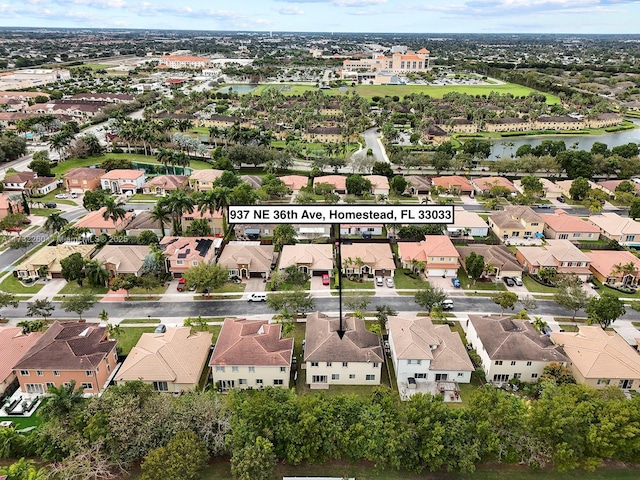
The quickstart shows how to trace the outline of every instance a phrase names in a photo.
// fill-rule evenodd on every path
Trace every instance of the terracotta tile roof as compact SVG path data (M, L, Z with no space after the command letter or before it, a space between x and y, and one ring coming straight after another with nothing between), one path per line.
M490 359L495 360L519 360L549 362L566 362L567 358L561 347L556 345L545 335L539 334L528 320L516 320L512 317L491 317L475 315L469 315L469 320L476 331L481 342Z
M501 271L522 271L522 267L508 249L502 245L475 245L471 246L460 246L455 247L464 261L473 252L484 257L485 263L489 263Z
M144 171L140 170L124 169L115 169L108 172L100 178L102 179L115 180L135 180L144 175Z
M116 344L116 340L108 340L106 328L96 323L72 322L54 322L14 367L15 370L25 369L68 370L94 370L107 355L114 349Z
M599 215L592 215L588 218L590 222L603 231L607 235L616 237L621 235L630 234L640 234L640 223L630 218L621 216L612 212L604 212Z
M123 230L132 218L132 212L126 212L125 218L115 222L110 218L104 219L104 213L107 207L101 207L100 209L89 213L75 224L76 227L81 228L85 227L92 229L108 229Z
M365 362L383 362L383 355L378 336L367 330L363 320L352 317L343 318L344 338L340 339L337 332L339 325L339 319L316 312L307 316L305 340L306 344L304 361Z
M294 191L301 190L299 189L308 185L309 181L308 177L300 175L290 175L286 176L279 177L282 182L288 187Z
M140 379L144 381L165 381L180 384L197 384L210 352L212 333L208 332L191 332L191 327L168 327L165 333L143 333L139 340L129 354L116 375L115 380L119 382Z
M454 175L455 176L450 176L432 177L432 184L435 186L440 186L445 188L458 187L462 192L469 191L474 191L473 187L469 181L465 178L460 176Z
M503 177L482 177L473 179L473 183L481 190L490 190L494 186L498 186L506 188L511 192L515 192L516 190L512 182L507 179Z
M515 248L517 249L531 266L538 267L554 267L558 266L563 262L584 262L588 265L590 260L588 256L577 248L570 240L549 239L544 246L519 246Z
M576 216L568 214L567 212L559 208L554 214L540 214L540 216L548 226L552 230L556 232L577 233L592 233L596 234L596 240L599 233L598 228L588 221Z
M69 179L87 180L88 179L101 178L106 172L106 170L98 168L78 167L69 170L64 176L64 178Z
M609 378L618 379L640 379L640 356L618 333L605 331L599 326L578 326L579 332L551 332L551 339L563 348L575 368L581 373L584 378L591 379Z
M222 175L223 171L224 170L211 169L207 170L197 170L192 173L189 177L190 181L209 182L213 182Z
M290 367L293 349L293 338L281 338L281 324L269 324L267 320L247 320L243 318L226 318L221 329L209 366L237 365L260 366L283 366Z
M389 182L387 177L386 176L376 175L368 175L363 177L371 182L373 188L389 189Z
M160 187L166 190L176 190L181 188L185 186L189 177L184 176L174 175L162 175L153 178L148 181L144 184L143 188Z
M164 237L160 242L160 247L164 249L165 255L171 260L184 260L185 262L193 260L204 261L212 261L216 251L212 247L215 241L215 237Z
M11 374L14 366L38 340L43 333L35 332L24 335L21 327L0 327L0 383L4 382Z
M618 264L624 265L630 263L635 264L637 272L639 272L640 272L640 259L627 250L620 251L598 250L593 250L585 253L591 262L591 268L601 274L605 277L612 276L613 267ZM619 276L623 276L620 272Z
M398 254L403 261L408 262L414 259L427 262L429 264L429 257L452 257L455 259L459 259L459 254L448 236L444 235L426 235L424 240L417 242L398 242Z
M317 270L333 270L333 246L329 244L299 244L295 245L283 245L279 261L279 268L282 269L292 265L307 265L310 269Z
M346 189L346 177L339 175L328 175L324 176L315 177L313 183L314 187L320 183L326 183L334 186L335 189L344 190Z

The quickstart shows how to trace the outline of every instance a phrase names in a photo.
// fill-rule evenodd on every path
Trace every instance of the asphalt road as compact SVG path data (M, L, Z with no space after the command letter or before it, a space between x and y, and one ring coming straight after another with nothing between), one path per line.
M175 302L106 302L98 303L90 311L83 313L83 318L97 318L100 311L105 308L111 318L183 318L191 316L249 316L275 313L264 303L249 303L245 300L223 300L201 301L186 300ZM467 312L500 313L500 308L488 297L451 297L454 302L453 312ZM410 296L399 296L387 297L377 296L373 298L368 310L374 310L376 305L386 304L398 312L409 311L413 312L422 310ZM538 308L531 313L535 315L572 316L571 312L565 310L550 300L538 300ZM316 298L316 309L323 312L338 312L338 297ZM26 302L20 302L18 309L4 308L0 313L3 317L17 319L26 318ZM54 302L58 305L51 318L73 318L76 314L69 314L60 309L59 302ZM640 313L628 308L622 320L640 320ZM579 312L578 316L585 317L584 312ZM522 307L516 305L516 312Z
M378 140L378 135L379 129L376 127L367 130L362 134L366 144L366 149L371 148L374 156L377 162L388 162L388 159L383 151L380 143Z

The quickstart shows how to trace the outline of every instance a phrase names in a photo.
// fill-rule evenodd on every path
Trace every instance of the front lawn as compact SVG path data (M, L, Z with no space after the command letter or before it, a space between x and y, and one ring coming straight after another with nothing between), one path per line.
M0 284L0 290L8 293L23 294L33 294L37 293L41 290L45 283L40 282L26 286L21 283L17 278L12 275L8 275Z
M129 290L129 294L144 294L153 295L164 294L168 288L168 284L163 283L149 290L141 287L135 287Z
M347 278L343 277L341 281L343 290L356 289L371 290L375 289L374 281L361 281L363 282L352 281ZM337 286L335 287L332 286L332 288L337 288Z
M152 326L148 327L133 327L123 326L121 329L121 333L114 337L117 341L117 345L120 355L126 356L137 343L143 333L153 333L156 327Z
M68 193L63 188L59 188L41 197L31 197L30 202L37 205L41 203L46 203L51 202L70 205L74 206L78 206L79 204L73 200L69 199L56 199L55 195L62 193Z
M396 289L421 289L425 287L425 283L418 274L414 274L410 269L396 269L394 273L394 282Z
M135 194L128 200L133 202L138 201L142 201L146 202L151 201L157 201L163 197L159 195L153 194Z
M506 287L503 282L485 281L477 280L474 285L473 279L471 279L463 268L459 268L458 273L457 271L458 278L461 284L461 288L465 290L482 291L505 291Z
M89 285L88 282L83 283L82 287L78 285L77 281L69 281L57 294L74 294L89 293L95 295L104 295L108 293L108 287L97 287Z
M59 213L62 211L58 209L36 208L30 208L30 213L33 215L39 216L43 216L47 217L54 213Z
M522 276L522 280L525 286L529 292L536 293L554 293L558 292L556 287L551 287L543 285L537 282L532 278L526 274Z

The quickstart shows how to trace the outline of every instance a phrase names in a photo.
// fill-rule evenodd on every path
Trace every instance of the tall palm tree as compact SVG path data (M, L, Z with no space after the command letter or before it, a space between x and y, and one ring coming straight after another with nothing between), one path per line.
M44 418L54 418L63 419L69 416L78 405L82 403L84 399L83 394L83 388L76 389L76 384L75 380L71 380L68 384L64 384L59 387L49 387L48 393L50 394L46 404L42 406L40 415Z
M226 221L229 204L230 206L232 191L227 187L216 187L211 191L215 201L214 200L215 210L222 210L223 231L226 236L227 230L227 223Z
M171 211L169 205L165 201L161 201L156 203L153 209L150 210L150 216L153 221L160 223L161 232L163 237L165 236L165 222L171 221Z
M110 219L114 222L114 227L119 220L123 220L126 216L126 211L124 207L124 202L120 201L116 201L112 198L109 197L105 199L103 217L105 220Z
M52 213L47 219L44 224L43 227L46 231L51 233L60 231L70 222L63 217L62 217L60 213Z
M193 213L194 209L194 203L193 198L189 196L184 190L178 190L166 197L165 200L173 217L173 222L174 234L177 232L182 231L182 224L181 219L184 213Z
M109 278L109 274L105 267L104 268L104 263L98 260L89 260L85 265L85 273L88 280L91 285L96 286L106 286L107 282Z

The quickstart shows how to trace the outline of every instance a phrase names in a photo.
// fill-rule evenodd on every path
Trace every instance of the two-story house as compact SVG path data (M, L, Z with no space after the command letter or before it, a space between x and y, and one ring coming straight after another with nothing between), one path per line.
M504 210L498 211L489 216L488 221L489 226L497 237L512 244L518 244L524 239L530 241L543 237L544 225L543 219L529 207L525 206L506 206Z
M106 170L98 168L78 167L69 170L63 177L63 184L65 189L72 193L82 193L88 191L93 191L99 188L101 184L101 178L106 172Z
M327 389L331 385L380 385L381 371L384 358L378 335L367 330L363 320L351 316L343 318L342 323L344 334L341 339L338 333L340 323L339 318L327 316L318 312L307 315L304 354L304 361L306 365L306 382L313 389Z
M584 281L588 280L591 276L589 257L568 240L549 240L542 246L532 246L526 247L520 246L516 248L516 258L528 273L533 275L537 275L541 269L546 268L554 269L559 275L575 275L579 278Z
M134 194L141 190L145 183L145 178L144 171L140 170L124 169L116 169L108 172L101 176L101 185L102 189L116 194Z
M33 394L43 394L51 387L59 387L74 381L78 388L82 387L85 393L97 393L107 386L108 380L117 365L116 341L108 339L107 328L96 323L74 322L59 322L55 321L13 367L17 375L22 392Z
M181 277L184 272L193 266L196 266L202 263L211 264L214 260L216 255L216 251L214 247L216 239L213 237L164 237L159 244L165 255L167 266L167 270L173 277L177 278Z
M22 357L37 341L41 337L42 333L38 332L24 333L22 327L5 326L7 327L0 327L0 403L3 403L4 396L9 394L17 388L18 384L16 373L12 368Z
M403 268L415 270L418 262L423 262L424 268L424 273L429 277L437 277L441 276L456 277L459 266L459 254L448 236L444 235L426 235L424 240L417 242L398 242L398 254Z
M535 382L542 376L544 368L552 362L566 365L568 360L562 348L556 345L545 335L538 333L528 320L517 320L508 316L502 317L469 315L469 322L467 332L467 342L477 353L481 358L487 381L497 384L503 384L515 378L525 382Z
M219 335L209 364L212 369L213 381L219 391L226 391L232 388L247 389L260 389L264 387L273 387L288 388L290 379L293 350L293 338L281 338L282 324L271 324L266 320L247 320L243 318L227 318L224 322Z
M199 192L208 191L213 189L213 182L221 176L224 171L216 169L211 169L209 170L197 170L192 173L189 178L189 183L192 189Z
M34 172L25 171L23 172L19 172L4 178L2 181L4 191L23 191L31 195L45 195L55 190L58 186L58 180L54 177L40 177Z

